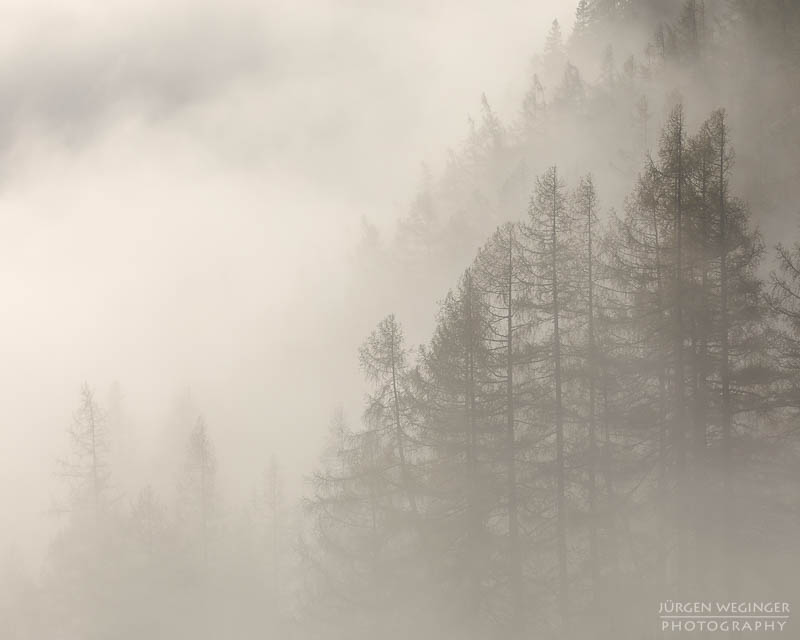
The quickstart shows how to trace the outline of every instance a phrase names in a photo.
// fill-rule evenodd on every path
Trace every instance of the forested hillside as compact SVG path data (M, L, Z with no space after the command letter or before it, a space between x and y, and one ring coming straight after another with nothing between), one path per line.
M798 476L796 326L799 250L782 248L774 257L753 225L749 208L733 191L733 150L725 110L715 110L694 132L687 127L682 103L670 110L653 158L646 161L621 213L599 220L597 187L591 173L568 185L554 165L536 178L526 216L497 227L442 303L431 341L416 352L403 341L402 327L393 314L381 322L362 348L362 367L374 387L360 428L334 423L330 456L316 477L310 506L316 543L306 559L322 586L312 607L364 618L346 633L382 633L392 619L426 612L433 638L439 625L484 638L498 628L548 637L634 637L653 628L657 604L666 594L703 592L710 599L735 598L755 590L776 599L796 585ZM775 271L765 280L760 276L768 259Z
M364 375L364 406L332 415L325 451L296 502L285 491L279 462L265 459L263 479L246 504L228 504L218 488L220 469L213 444L226 426L206 422L197 399L186 399L173 411L182 462L170 492L145 482L130 492L119 484L129 454L118 442L125 411L113 398L104 403L90 384L81 388L67 434L69 447L53 466L53 503L41 506L59 523L39 573L10 556L0 567L0 638L454 638L631 639L660 637L660 601L790 600L800 585L800 239L796 215L800 190L800 6L787 0L579 0L573 25L552 24L544 50L532 53L530 83L514 117L500 117L487 95L442 169L425 167L410 209L390 236L366 220L354 258L353 296L370 295L360 308L383 317L353 355ZM314 388L301 393L314 403Z
M376 291L392 291L379 304L414 309L421 286L426 299L438 299L495 226L517 218L526 208L534 178L554 163L571 182L591 171L601 191L601 216L612 208L620 212L646 158L655 152L660 130L675 102L684 102L688 127L696 129L712 110L725 108L736 144L738 168L732 178L738 195L748 202L769 246L796 230L799 140L797 121L800 98L800 50L798 9L788 1L714 0L683 2L587 0L577 5L574 29L553 22L544 50L531 57L530 76L522 102L502 120L492 107L492 96L483 96L476 113L468 119L465 138L447 152L443 170L436 174L423 166L419 189L409 211L392 235L380 236L367 219L362 244L363 289L379 281ZM397 292L410 292L398 302ZM409 287L410 274L418 276Z
M441 301L434 331L420 349L404 342L401 318L388 314L364 345L383 365L382 387L367 403L361 426L335 421L330 454L315 480L311 506L317 546L307 562L318 571L319 593L311 608L334 616L360 612L347 633L403 633L396 621L423 614L432 638L449 628L459 636L486 637L503 632L541 637L655 637L658 602L681 593L701 594L707 600L793 592L798 568L798 458L795 345L798 278L797 217L800 11L786 2L582 2L569 36L554 21L544 51L534 58L531 84L516 117L503 123L483 95L479 115L439 176L424 169L420 191L394 237L383 241L367 227L361 258L370 279L377 270L388 280L386 310L404 309L419 334L415 309L420 291Z

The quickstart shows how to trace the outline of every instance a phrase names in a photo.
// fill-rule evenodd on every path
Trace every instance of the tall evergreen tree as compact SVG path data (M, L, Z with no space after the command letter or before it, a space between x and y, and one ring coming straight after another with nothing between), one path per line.
M426 444L425 479L428 507L426 515L432 554L441 564L440 573L456 601L450 604L454 614L453 623L463 622L467 633L479 635L486 621L494 612L496 596L491 587L492 538L489 523L496 510L492 497L495 491L491 460L493 434L489 420L487 383L488 351L486 342L487 310L484 296L476 285L473 270L469 268L463 275L456 290L449 293L441 305L437 323L430 345L421 350L420 363L414 375L415 400L422 440Z
M396 320L394 315L389 315L379 323L378 327L371 333L360 349L360 361L362 370L367 378L373 385L373 390L365 416L368 424L377 430L383 430L392 434L399 468L399 485L406 498L412 518L417 519L419 514L415 483L412 470L411 449L408 428L408 415L409 409L405 391L408 372L407 355L402 328Z
M563 341L564 311L570 309L575 293L574 280L569 273L572 253L571 238L572 224L564 185L555 166L537 178L535 191L529 207L529 220L524 230L527 261L536 287L537 334L535 339L540 353L537 357L542 372L536 376L545 381L548 397L546 412L552 416L552 427L555 438L555 502L558 609L563 627L568 624L570 612L569 597L569 579L567 530L568 484L566 461L567 435Z
M486 300L488 317L487 346L489 354L488 382L491 388L492 400L491 417L503 434L499 444L499 459L505 462L505 490L503 494L507 512L508 566L511 612L510 620L514 634L523 630L526 597L523 569L525 563L521 521L522 514L530 510L530 504L523 504L519 486L527 483L521 479L523 470L525 434L521 433L527 421L526 397L530 396L532 379L528 374L530 356L528 352L526 339L531 330L530 276L527 271L524 249L520 241L520 230L517 225L508 223L497 230L478 254L475 265L476 278Z
M557 19L554 19L551 25L545 40L543 58L544 69L547 77L554 78L558 78L562 72L564 64L566 60L566 56L562 33L560 25Z

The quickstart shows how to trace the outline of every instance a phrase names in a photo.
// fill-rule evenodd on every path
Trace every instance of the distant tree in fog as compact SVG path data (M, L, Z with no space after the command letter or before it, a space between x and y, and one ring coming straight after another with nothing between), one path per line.
M580 44L585 39L589 32L593 19L593 12L589 0L579 0L576 7L575 19L572 31L570 37L570 45Z
M66 479L72 491L72 504L69 510L78 510L88 507L95 521L98 522L108 505L108 497L110 473L108 458L109 445L105 412L96 400L94 392L86 382L81 388L79 406L73 416L72 423L68 430L71 452L68 458L58 461L58 474Z
M130 517L136 539L150 558L157 558L160 551L163 551L165 544L165 537L169 525L165 509L159 500L152 486L148 485L142 489L131 507Z
M405 496L412 518L418 517L417 496L411 461L411 440L409 435L408 410L406 387L408 369L406 348L402 328L392 314L381 321L362 346L359 353L361 368L372 388L365 416L367 422L379 437L388 437L392 440L399 471L398 485Z
M556 18L551 25L545 41L543 59L544 65L555 74L559 74L566 59L563 37L560 25Z
M207 567L209 562L209 553L215 509L215 495L216 461L213 446L208 433L208 427L202 415L197 420L189 436L184 469L184 476L180 486L181 492L180 508L200 546L203 567Z

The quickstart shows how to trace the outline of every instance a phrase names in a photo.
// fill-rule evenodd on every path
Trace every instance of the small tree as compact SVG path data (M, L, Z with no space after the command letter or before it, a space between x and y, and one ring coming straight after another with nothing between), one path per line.
M72 423L68 431L71 448L71 456L67 459L59 461L59 474L70 482L73 506L68 510L75 511L88 507L91 511L96 525L107 505L106 497L109 486L110 469L107 461L108 443L105 413L96 400L94 392L86 382L81 387L79 406L73 416Z
M544 50L544 63L548 74L553 74L557 75L561 72L561 68L566 58L565 53L561 28L557 18L552 23L545 41Z
M189 436L185 466L185 478L182 487L184 515L195 530L201 544L203 565L207 568L208 562L211 527L214 509L216 462L212 443L209 437L206 422L202 416L197 419L195 426Z
M407 355L405 347L402 328L393 314L383 319L360 348L360 364L365 376L373 385L373 392L370 397L366 415L367 422L379 431L384 430L393 434L400 476L399 484L407 500L410 511L415 518L418 514L417 502L409 457L409 438L407 432L407 409L405 400L404 387L407 374Z

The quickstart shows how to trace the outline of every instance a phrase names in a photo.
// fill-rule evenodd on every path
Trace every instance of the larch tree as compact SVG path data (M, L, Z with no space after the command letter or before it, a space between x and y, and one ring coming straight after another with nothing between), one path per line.
M351 604L376 606L373 598L379 598L384 590L381 579L382 535L385 512L382 507L385 493L384 480L377 458L374 437L360 437L349 428L342 411L337 411L331 421L328 440L321 464L312 479L313 495L306 500L305 507L312 519L309 542L304 546L303 558L307 573L313 578L311 607L318 612L325 608L337 613L343 606Z
M675 497L676 473L676 434L684 427L677 416L674 376L671 371L675 362L674 269L675 244L672 184L658 163L650 161L646 164L626 205L625 216L612 218L609 231L603 242L608 264L609 292L604 364L613 376L610 402L613 406L609 415L608 383L604 380L604 430L611 428L606 424L613 414L615 442L609 444L605 463L614 469L614 493L622 496L619 500L608 490L609 502L618 525L617 531L628 531L632 519L654 522L648 544L654 552L645 557L650 562L652 581L636 586L661 590L669 584L677 529ZM645 559L628 539L627 564L641 564Z
M676 519L683 519L689 499L689 486L687 473L687 446L689 427L687 419L686 358L687 333L686 328L686 307L689 296L689 286L687 282L687 231L690 227L690 219L687 205L687 185L689 174L689 159L686 148L687 135L683 105L679 103L672 108L662 133L658 154L661 183L662 201L670 236L667 302L671 324L671 350L670 359L673 411L671 434L675 458L675 487L673 514ZM680 580L685 580L688 573L688 542L683 521L677 524L676 567Z
M579 0L575 13L575 19L572 32L570 36L570 45L581 44L588 36L593 22L592 9L589 0Z
M576 247L574 272L578 274L576 312L583 327L583 335L576 348L583 363L582 385L587 396L584 413L586 426L586 474L589 540L589 569L592 598L596 604L600 594L600 558L598 534L599 516L598 471L599 464L597 423L598 411L598 395L602 389L600 359L598 349L597 279L599 278L598 249L599 224L597 216L597 196L592 176L590 174L581 178L572 196L572 216L575 221L574 240Z
M554 73L556 76L561 73L562 66L566 59L562 33L560 25L557 19L554 19L551 25L545 41L544 50L544 64L549 73Z
M498 508L493 500L495 485L491 463L493 433L488 418L487 370L489 355L486 342L487 326L487 307L484 295L475 283L474 269L470 268L462 275L458 287L447 295L441 304L435 329L430 344L421 349L419 362L413 377L415 408L421 441L426 451L423 457L426 512L427 541L443 581L455 599L445 609L452 608L455 621L463 621L465 633L475 633L493 612L494 593L490 586L493 567L489 560L493 555L489 523Z
M387 624L394 620L393 629L401 629L400 621L413 609L420 618L431 603L430 593L422 588L419 578L420 550L418 537L409 535L407 494L398 488L396 447L393 440L384 430L369 426L357 431L350 430L341 415L335 416L322 468L313 478L314 494L306 503L313 527L308 543L303 545L302 562L314 579L312 598L308 605L321 620L334 620L341 632L388 633Z
M359 354L362 371L373 386L365 416L367 422L373 429L391 434L399 470L399 484L407 502L409 511L416 527L419 513L411 456L412 452L408 421L409 410L406 391L408 371L407 355L402 328L393 315L389 315L380 322L361 347Z
M109 488L110 471L108 460L109 444L105 412L96 400L95 393L86 382L81 388L79 406L73 416L72 423L68 431L71 449L71 457L59 461L59 475L68 480L73 494L73 506L68 510L79 511L88 507L96 527L108 505L107 496Z
M182 507L200 547L201 562L204 569L208 569L215 501L216 457L205 420L201 415L197 420L189 436L185 462L185 473L181 488L183 500Z
M616 220L610 242L618 301L617 329L630 336L617 357L629 361L626 387L640 396L625 403L632 409L641 406L641 416L630 410L625 422L630 433L649 423L648 449L653 452L655 502L659 514L658 541L661 583L708 585L713 546L732 535L732 526L714 532L712 522L730 520L723 515L708 519L730 501L725 496L734 467L741 473L751 466L750 455L740 446L733 459L733 441L742 438L741 429L758 429L758 413L763 410L767 384L773 377L765 360L766 323L764 297L756 274L763 250L759 234L751 228L746 207L728 192L732 157L723 111L714 112L693 138L687 140L681 106L672 110L662 137L658 160L647 165L629 202L625 220ZM668 548L674 548L673 562L668 562Z
M523 453L525 438L520 438L526 423L525 406L530 395L532 379L529 374L530 354L527 346L532 324L531 279L527 269L525 250L521 243L519 225L508 223L498 229L480 251L474 265L476 280L486 302L488 363L487 380L491 401L490 419L495 422L502 435L499 441L498 459L505 462L505 483L504 499L507 515L508 554L507 558L511 609L510 622L513 633L520 633L524 627L526 594L524 576L524 544L520 520L531 505L522 504L521 485L531 485L521 477L525 469Z
M780 333L773 350L779 355L780 368L784 373L781 377L781 385L775 391L774 403L783 408L789 408L796 411L800 409L800 241L791 247L781 243L776 247L777 259L777 266L770 275L771 287L770 302L779 320Z
M720 533L710 532L715 540L722 539L725 555L726 579L733 591L737 580L730 559L743 549L743 541L736 536L734 522L734 504L740 492L735 485L735 477L755 465L757 449L746 445L748 431L764 429L759 416L764 412L769 389L776 377L775 368L767 354L770 335L767 299L758 273L764 252L764 245L759 232L751 226L749 208L729 191L734 156L725 111L720 109L713 112L702 126L701 135L706 142L711 163L710 197L712 258L710 268L712 314L709 329L710 390L715 398L715 419L710 422L708 439L719 465L712 465L722 475L717 485L723 489L719 501L710 496L709 503L722 505L719 522L723 523ZM712 430L715 422L720 426Z
M151 485L147 485L141 489L136 499L131 506L130 519L137 542L143 550L146 557L150 560L156 561L164 550L168 524L165 509Z
M534 357L540 371L536 374L550 397L545 409L552 418L552 432L555 437L555 503L558 609L562 625L567 626L570 617L567 526L568 504L567 436L563 340L565 325L564 309L570 309L575 293L574 278L569 274L572 252L571 240L572 226L565 185L554 166L537 178L535 192L530 202L528 223L524 227L525 258L535 287L534 300L536 319L534 339L538 353Z

